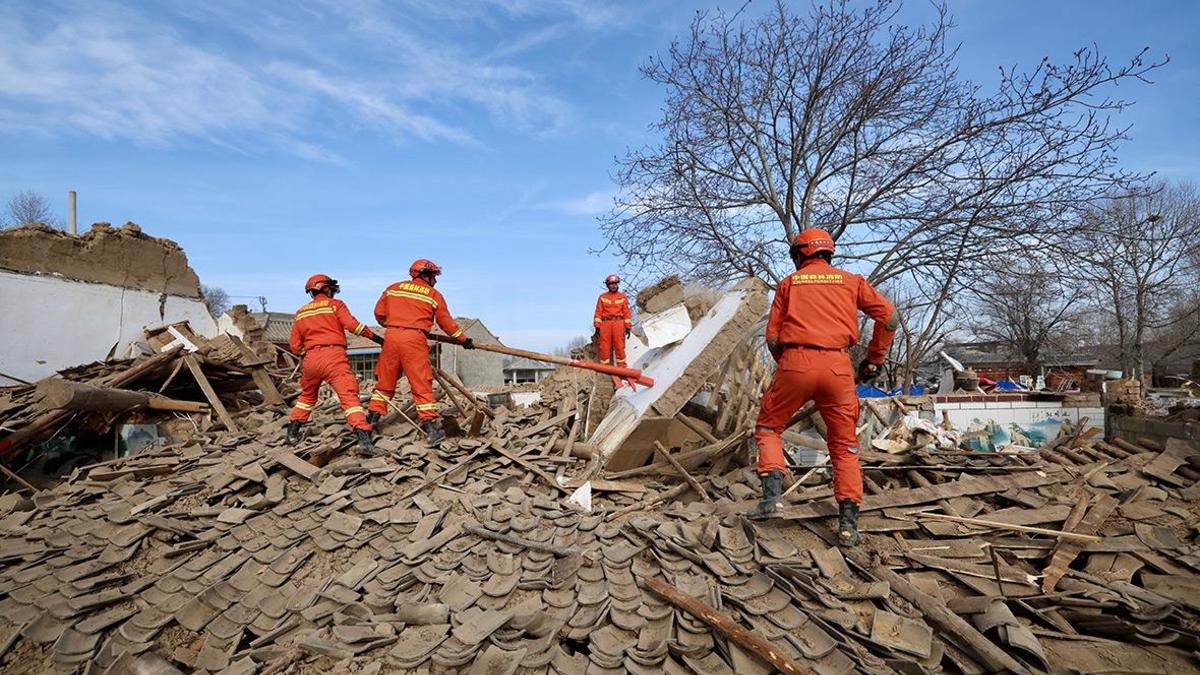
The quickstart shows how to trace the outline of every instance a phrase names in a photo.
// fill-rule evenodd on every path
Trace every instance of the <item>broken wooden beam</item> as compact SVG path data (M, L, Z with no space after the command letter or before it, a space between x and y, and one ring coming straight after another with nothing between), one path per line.
M1002 529L1087 542L1095 542L1102 541L1102 537L1066 531L1012 524L998 521L942 514L914 511L906 515L949 521L991 529Z
M38 405L47 410L59 409L77 411L104 412L122 412L145 408L156 410L192 413L209 411L209 405L200 402L176 400L139 391L99 386L52 377L39 381L37 387Z
M860 510L864 512L888 508L917 505L955 497L1003 492L1012 488L1033 488L1063 481L1060 471L1031 472L994 476L971 477L930 486L889 491L885 494L864 501ZM778 512L777 517L792 520L837 516L837 505L829 500L800 506L784 508Z
M744 628L730 617L719 612L707 604L656 578L646 578L640 581L643 587L662 598L677 608L687 612L702 621L715 631L764 661L786 675L810 675L811 671L766 640Z
M1029 669L1017 661L1002 648L993 642L967 621L949 609L943 600L922 591L907 581L903 576L884 566L877 564L862 548L845 550L845 555L878 579L889 584L890 589L917 608L932 625L936 627L944 638L967 650L991 672L1031 673Z

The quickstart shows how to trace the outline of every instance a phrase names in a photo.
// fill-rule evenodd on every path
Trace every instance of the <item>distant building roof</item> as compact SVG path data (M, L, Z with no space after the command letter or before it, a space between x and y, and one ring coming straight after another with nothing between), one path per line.
M503 369L505 372L517 370L554 370L558 367L553 364L522 357L515 357L506 361Z
M950 356L966 366L1009 366L1018 367L1024 365L1023 359L1011 354L1006 345L996 342L978 342L974 343L947 344L944 351ZM1100 360L1089 350L1080 350L1075 352L1062 352L1048 351L1042 354L1042 362L1046 367L1093 366Z
M250 315L263 329L265 340L271 343L285 345L289 342L292 326L294 322L294 314L282 312L257 312Z

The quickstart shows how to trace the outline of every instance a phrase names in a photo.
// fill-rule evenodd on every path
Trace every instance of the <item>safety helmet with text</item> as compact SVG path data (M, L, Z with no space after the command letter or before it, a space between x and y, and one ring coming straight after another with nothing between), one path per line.
M440 275L441 271L440 267L430 260L426 259L418 259L411 264L409 272L412 278L417 278L425 274L431 274L435 276Z
M832 255L835 251L833 238L827 231L817 228L809 228L797 235L793 240L789 250L793 256L798 253L806 257L822 252L827 252Z
M607 285L610 284L619 284L621 280L619 276L615 274L612 274L607 276L604 283Z
M326 289L334 293L340 292L340 287L335 279L323 274L318 274L310 277L307 281L305 287L305 291L309 293L318 293Z

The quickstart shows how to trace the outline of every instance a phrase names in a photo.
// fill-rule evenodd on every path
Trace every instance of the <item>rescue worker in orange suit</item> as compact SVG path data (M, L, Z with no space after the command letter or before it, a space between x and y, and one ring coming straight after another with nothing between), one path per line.
M427 337L435 322L450 338L459 339L465 349L474 349L474 342L465 336L449 312L444 297L435 288L441 269L430 260L421 259L414 262L409 269L411 281L397 282L385 289L375 306L375 316L379 324L387 328L376 372L377 383L369 405L368 421L373 424L386 413L389 403L394 396L398 378L403 374L408 380L421 425L430 445L435 445L446 437L438 421L437 404L433 389L433 373Z
M303 356L300 393L291 414L287 432L287 441L292 444L299 442L301 425L309 420L322 383L327 381L338 396L348 422L355 432L359 454L367 458L383 454L373 447L370 436L372 427L367 420L360 400L358 383L350 367L346 352L347 342L345 334L349 332L382 344L383 340L351 314L343 301L334 298L340 290L337 281L326 275L319 274L311 277L304 287L313 300L296 312L289 343L292 351Z
M794 240L789 250L797 270L778 283L766 331L767 346L778 365L774 378L763 399L754 434L759 451L758 471L762 485L762 502L748 515L764 519L776 510L782 487L782 475L786 468L781 434L793 413L812 399L827 427L827 443L833 469L834 495L839 507L838 541L844 547L858 544L857 516L863 493L856 429L860 408L848 349L858 343L858 314L860 310L876 321L866 356L857 369L858 382L868 382L877 377L900 321L893 304L868 283L863 277L831 266L835 243L828 233L816 228L803 231Z
M627 296L619 291L620 277L614 274L609 276L604 280L608 291L601 294L597 301L594 318L594 331L593 339L598 342L599 360L607 364L615 356L615 366L626 367L625 344L626 338L630 335L632 324L632 315Z

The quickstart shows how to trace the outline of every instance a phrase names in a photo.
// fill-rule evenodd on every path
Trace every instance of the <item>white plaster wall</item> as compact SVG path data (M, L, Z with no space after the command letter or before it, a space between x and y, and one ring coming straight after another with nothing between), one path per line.
M953 428L960 430L967 430L978 420L982 422L992 421L1005 428L1014 423L1021 427L1026 428L1050 418L1067 420L1077 425L1082 417L1088 417L1088 427L1104 428L1105 410L1101 408L1066 406L1057 401L986 401L966 401L951 403L935 402L935 419L940 420L943 410L947 413Z
M48 376L61 369L105 359L110 353L116 357L129 356L131 343L141 340L143 329L186 320L196 333L209 337L217 335L217 325L200 299L168 295L160 313L160 294L103 284L80 282L49 276L31 275L0 271L0 368L0 372L30 381ZM0 376L0 386L14 383Z

